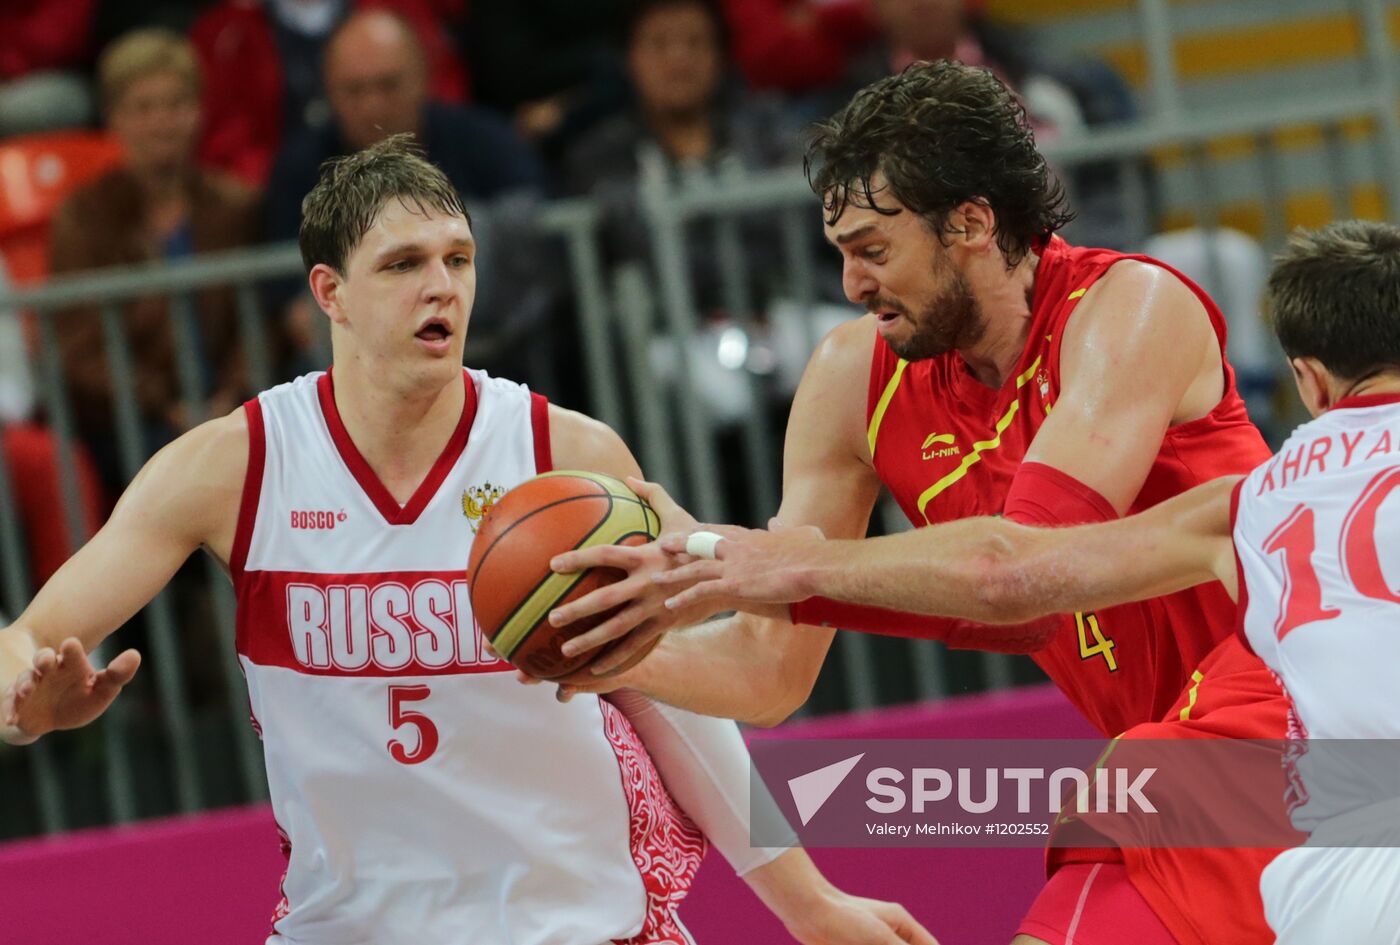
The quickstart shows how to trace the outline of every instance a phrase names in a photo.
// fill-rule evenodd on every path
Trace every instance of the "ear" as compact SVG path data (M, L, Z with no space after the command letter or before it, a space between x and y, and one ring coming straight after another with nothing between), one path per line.
M318 305L335 324L344 324L347 320L341 298L343 287L343 277L331 267L323 263L319 263L309 272L309 283L311 291Z
M996 220L995 214L986 202L981 199L966 201L955 208L950 215L951 231L957 240L965 244L969 249L982 250L995 245Z
M1332 406L1331 375L1317 359L1309 357L1290 358L1289 362L1301 400L1311 416L1316 417L1323 413Z

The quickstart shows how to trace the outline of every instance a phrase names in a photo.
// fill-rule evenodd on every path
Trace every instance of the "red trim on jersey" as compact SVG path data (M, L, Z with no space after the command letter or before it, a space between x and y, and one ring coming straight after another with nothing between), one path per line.
M248 555L260 497L266 457L266 437L260 402L255 398L243 404L249 435L249 451L244 484L241 496L235 534L229 562L230 572L236 587L243 575Z
M332 375L330 369L317 380L318 398L331 435L338 452L363 491L390 525L412 525L437 491L466 446L477 409L477 393L470 375L464 370L465 401L459 422L450 439L426 476L405 505L401 507L358 450L345 427L335 402Z
M236 645L238 654L257 666L289 669L306 675L365 678L413 677L508 672L514 669L507 661L487 655L482 645L481 633L470 611L464 571L414 571L335 574L257 570L245 574L236 615ZM436 585L420 593L419 586L426 583ZM459 626L465 619L472 622L470 627Z
M1243 565L1238 548L1234 546L1234 534L1242 491L1247 478L1241 478L1232 490L1229 511L1229 526L1237 573L1237 610L1235 632L1246 651L1253 655L1257 656L1247 637L1245 629L1245 618L1248 601L1248 594Z
M542 395L532 392L530 396L531 400L531 421L533 434L536 474L552 471L553 466L548 407L548 400Z
M1400 403L1400 393L1379 393L1377 394L1365 394L1348 396L1339 401L1329 409L1335 410L1340 409L1358 409L1397 403Z
M1118 518L1116 510L1102 494L1056 467L1036 462L1023 462L1018 468L1008 492L1003 513L1006 518L1025 525L1045 527L1100 523Z
M615 939L615 945L687 945L689 939L677 922L676 911L688 892L708 845L703 833L671 797L639 736L623 712L605 699L597 699L605 735L616 755L622 787L629 814L629 847L646 894L646 909L642 928L637 935L624 941Z

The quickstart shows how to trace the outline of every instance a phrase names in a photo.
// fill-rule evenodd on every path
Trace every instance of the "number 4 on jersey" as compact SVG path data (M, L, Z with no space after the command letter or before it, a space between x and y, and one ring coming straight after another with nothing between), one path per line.
M1113 651L1116 645L1114 641L1104 635L1097 617L1094 613L1076 613L1075 618L1081 659L1087 660L1097 655L1102 655L1110 672L1117 672L1118 666Z

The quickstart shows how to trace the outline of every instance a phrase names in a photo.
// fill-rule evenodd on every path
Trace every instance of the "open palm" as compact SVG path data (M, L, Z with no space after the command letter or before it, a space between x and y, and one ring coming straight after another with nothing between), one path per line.
M0 722L17 729L26 739L34 739L51 731L77 728L87 724L102 714L134 675L140 663L140 654L134 650L128 650L115 657L104 670L95 670L78 638L68 638L56 649L45 647L36 652L31 666L22 673L9 688L0 693Z

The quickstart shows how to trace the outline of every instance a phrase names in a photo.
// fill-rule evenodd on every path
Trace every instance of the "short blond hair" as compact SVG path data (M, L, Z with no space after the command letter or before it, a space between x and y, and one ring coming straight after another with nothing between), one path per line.
M152 74L171 73L185 80L197 96L201 85L201 72L193 44L181 34L164 28L152 27L129 32L107 46L99 58L97 71L100 94L105 107L110 108L122 97L133 83Z

